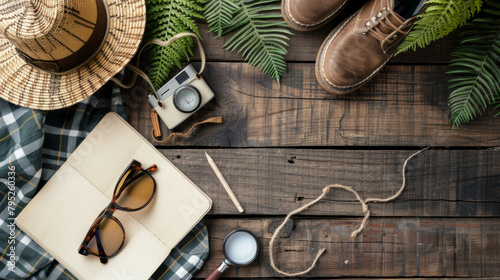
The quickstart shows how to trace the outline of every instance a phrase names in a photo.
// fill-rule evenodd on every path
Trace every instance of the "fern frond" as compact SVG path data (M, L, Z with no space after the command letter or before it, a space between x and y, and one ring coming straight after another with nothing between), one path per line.
M196 18L203 18L202 13L204 4L206 0L146 0L147 15L146 32L145 36L147 41L156 38L163 40L167 40L178 33L187 32L192 32L200 36L199 32L194 20ZM171 70L176 67L181 69L181 61L192 56L193 40L187 37L178 40L167 47L151 46L148 52L148 62L149 68L148 75L156 89L159 89L164 83L168 81L168 77Z
M451 111L451 118L453 127L469 122L477 116L482 115L483 112L492 105L500 104L500 0L490 0L486 2L488 7L484 11L484 16L478 16L470 23L466 25L466 29L460 34L463 38L461 44L453 51L450 66L453 69L447 73L452 75L449 80L450 88L453 89L450 95L449 100Z
M228 23L223 31L223 35L234 32L222 47L233 52L237 50L250 65L259 67L261 71L269 75L279 83L280 78L286 68L286 63L283 58L287 52L289 36L293 35L284 21L280 12L281 8L279 0L233 0L239 8L233 15L232 20Z
M210 0L205 6L204 16L206 20L209 24L209 31L216 33L217 37L221 37L223 32L224 28L226 28L232 19L235 12L241 8L232 0Z
M462 26L473 16L479 12L482 6L483 2L482 0L428 0L426 4L427 6L424 13L418 16L418 18L412 30L398 48L396 54L410 50L415 51L417 47L424 48L434 41L444 37L454 30Z
M493 109L496 110L500 110L500 100L497 102L496 103ZM498 112L498 113L493 116L497 117L500 116L500 112Z

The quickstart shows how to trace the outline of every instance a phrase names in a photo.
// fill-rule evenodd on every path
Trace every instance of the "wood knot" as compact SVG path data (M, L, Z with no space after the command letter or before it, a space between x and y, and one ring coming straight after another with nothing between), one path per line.
M304 198L304 196L301 196L296 193L294 199L295 202L300 201L302 201Z

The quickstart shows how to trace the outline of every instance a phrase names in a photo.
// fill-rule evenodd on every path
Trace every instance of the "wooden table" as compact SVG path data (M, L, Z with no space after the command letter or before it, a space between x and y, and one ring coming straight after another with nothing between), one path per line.
M210 239L211 255L197 277L204 278L222 262L222 241L227 233L238 228L249 229L259 237L262 249L257 261L249 267L229 268L224 277L237 278L275 278L280 276L270 267L268 252L270 237L286 214L319 196L325 185L336 183L350 185L364 197L389 197L402 185L401 171L404 160L415 151L427 146L433 147L410 160L407 169L407 188L394 202L370 204L372 215L365 230L354 239L349 235L359 224L363 215L360 205L351 193L340 190L331 191L323 201L294 218L294 226L284 232L275 250L280 268L292 273L307 268L320 248L328 249L317 265L306 277L311 278L356 277L382 278L437 277L500 277L500 158L500 118L493 118L492 112L468 125L451 130L446 71L451 49L459 42L456 34L435 43L426 49L394 57L379 75L355 93L336 97L321 89L314 76L314 61L319 47L333 25L309 33L298 33L291 39L288 57L288 69L281 82L281 86L246 63L237 55L220 49L225 39L214 39L205 24L199 24L208 60L204 76L214 87L216 98L177 129L182 132L196 122L212 116L224 116L224 124L199 127L190 137L177 139L165 146L155 144L162 153L213 199L213 207L206 220ZM152 142L150 112L143 90L136 88L124 95L124 99L130 123L143 135ZM245 214L239 214L205 159L204 150L212 156L246 210Z

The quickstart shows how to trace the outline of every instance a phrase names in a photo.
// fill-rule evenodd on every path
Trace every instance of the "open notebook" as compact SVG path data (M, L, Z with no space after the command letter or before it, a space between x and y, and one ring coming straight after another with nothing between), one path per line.
M103 279L110 280L125 277L129 279L148 279L166 258L171 250L199 221L211 208L212 200L127 123L115 113L108 113L21 213L17 218L17 225L59 262L80 279ZM77 251L89 228L100 212L110 203L116 182L133 158L138 160L145 169L155 163L159 168L152 174L157 184L157 192L153 201L145 209L135 212L116 211L115 215L124 226L126 235L125 245L119 254L109 259L108 264L101 264L98 257L80 255Z

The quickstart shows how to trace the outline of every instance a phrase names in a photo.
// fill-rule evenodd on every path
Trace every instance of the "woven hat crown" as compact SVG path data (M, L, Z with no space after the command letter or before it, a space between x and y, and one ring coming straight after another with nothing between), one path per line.
M20 1L2 1L3 3L1 7L2 21L0 21L0 28L9 38L20 38L31 39L39 37L48 33L55 23L58 13L60 14L63 7L63 3L57 0L34 0L32 1L26 0Z
M0 29L22 55L33 65L56 72L69 70L83 63L91 54L95 52L100 45L95 37L92 44L88 44L92 36L97 37L102 41L106 26L106 11L102 0L24 0L20 1L4 1L0 9L3 18L0 22ZM96 34L97 27L101 30L100 34ZM82 49L86 50L83 54Z
M67 107L89 97L128 64L140 45L145 28L146 16L145 0L0 0L0 97L14 104L39 110L51 110Z

